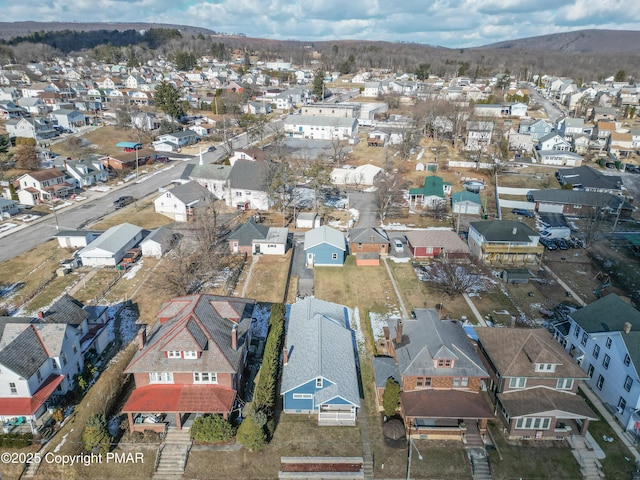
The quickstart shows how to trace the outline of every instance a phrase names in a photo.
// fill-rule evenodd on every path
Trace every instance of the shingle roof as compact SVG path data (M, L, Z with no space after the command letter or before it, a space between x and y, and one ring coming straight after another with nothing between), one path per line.
M271 163L267 162L262 162L247 160L237 160L231 168L229 179L232 188L266 192L268 188L269 171L271 167Z
M482 348L490 358L501 376L506 377L566 378L573 378L586 379L587 375L572 360L568 354L546 329L540 329L476 327L475 330ZM556 365L554 372L535 372L535 363Z
M80 251L80 254L95 249L100 249L114 253L122 249L128 242L142 231L142 228L128 223L124 223L110 228L96 239Z
M394 343L399 370L403 376L439 377L443 376L450 377L489 377L473 345L459 322L440 320L434 309L415 309L416 319L403 319L402 336L402 343L398 345L396 341L396 333L397 323L389 323L390 336ZM434 362L436 358L448 358L454 360L453 368L437 368Z
M583 188L602 188L618 190L620 188L621 180L619 176L605 175L587 166L581 166L573 168L560 170L559 172L565 182L569 183L575 186L579 185Z
M624 200L624 198L610 193L578 190L554 189L545 189L543 190L532 190L527 194L535 202L546 202L575 205L582 205L603 207L607 207L616 210L622 201L623 208L628 209L634 208Z
M230 178L231 166L227 165L213 164L205 164L203 165L194 165L189 175L189 178L194 179L227 180ZM185 169L186 172L189 165Z
M353 117L332 117L308 115L292 115L285 117L284 123L290 125L304 125L349 128L353 127L357 122L357 118Z
M237 240L240 246L251 246L253 240L262 240L266 239L269 229L267 226L255 223L255 219L251 218L228 235L228 241Z
M377 244L382 243L388 243L389 239L385 231L376 227L363 227L350 229L348 233L350 243L375 243Z
M590 408L582 397L568 392L562 392L546 388L539 387L534 389L511 391L499 394L500 400L508 411L511 418L541 414L550 414L563 418L562 413L574 415L592 420L598 420L597 416Z
M3 346L0 352L0 364L24 378L29 379L39 369L42 364L48 360L49 356L41 340L34 327L30 325L20 325L19 327L23 329L11 342Z
M283 394L303 384L320 377L334 384L317 392L314 404L318 405L338 396L359 407L360 401L353 337L349 324L352 312L345 306L309 297L292 305L289 316L286 341L286 347L289 351L289 360L283 367L281 391Z
M191 181L186 183L178 185L167 191L170 193L186 205L190 205L198 201L203 201L206 197L212 198L213 196L208 190L195 181Z
M487 221L470 222L470 226L476 230L485 238L487 242L522 242L527 243L531 242L530 236L539 237L540 233L535 231L522 222L510 220L489 220Z
M57 178L64 177L64 174L55 168L43 170L28 173L26 175L30 176L40 182Z
M83 304L77 300L70 296L65 294L53 304L51 306L44 314L44 318L38 320L38 323L46 323L53 324L57 323L62 324L68 324L77 327L89 317L89 313L83 309Z
M422 229L420 230L412 230L405 233L406 237L412 247L434 247L443 248L448 252L469 253L469 249L466 243L452 230L440 229Z
M633 331L640 331L640 312L622 300L619 296L614 293L610 293L594 302L571 313L570 316L579 326L589 333L608 332L623 331L625 322L631 323Z
M305 234L304 246L305 250L324 243L334 246L346 252L346 243L343 233L327 226L322 226L308 231Z

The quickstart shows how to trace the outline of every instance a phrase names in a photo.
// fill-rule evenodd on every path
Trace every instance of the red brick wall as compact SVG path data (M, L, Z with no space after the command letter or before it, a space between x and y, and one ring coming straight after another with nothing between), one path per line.
M174 384L193 384L193 372L175 372L173 376ZM149 379L149 372L138 372L134 373L134 377L136 388L139 388L150 384ZM218 373L217 377L218 385L229 388L234 388L231 374L226 374Z
M359 252L366 252L381 253L385 254L388 253L388 249L389 245L386 243L384 244L384 248L381 247L382 243L364 243L360 244L355 242L351 242L349 246L350 250L352 254L356 254ZM361 245L362 248L358 248Z

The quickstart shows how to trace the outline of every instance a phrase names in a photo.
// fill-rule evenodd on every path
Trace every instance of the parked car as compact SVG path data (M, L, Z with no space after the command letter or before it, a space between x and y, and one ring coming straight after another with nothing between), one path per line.
M134 203L135 200L133 196L122 196L115 200L114 203L114 207L117 209L122 208L132 203Z
M128 250L126 254L124 256L122 260L123 263L134 263L138 260L141 255L141 249L139 248L133 248L129 250Z
M539 242L548 250L554 250L558 249L557 245L551 240L548 240L544 238L540 238Z
M404 250L404 246L402 242L398 239L394 239L393 243L395 252L402 253Z
M525 209L514 208L512 211L513 214L526 217L529 218L534 218L535 214L532 212Z
M569 248L568 244L567 243L564 239L560 238L557 238L553 240L557 246L560 250L568 250Z

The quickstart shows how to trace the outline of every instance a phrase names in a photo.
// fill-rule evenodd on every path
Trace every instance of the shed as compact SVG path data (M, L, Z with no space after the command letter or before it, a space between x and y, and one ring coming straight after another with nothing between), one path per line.
M528 284L531 276L529 270L525 269L503 269L501 273L501 277L505 283L518 284Z
M316 228L320 227L322 223L321 218L317 213L313 212L301 212L297 214L296 223L296 228L300 228L309 229Z
M145 231L140 227L128 223L124 223L110 228L96 239L80 251L79 255L84 266L116 266L123 258L127 250L136 245L144 236Z
M61 248L72 248L76 249L85 247L99 237L104 232L100 231L80 230L62 230L55 235Z
M146 257L153 257L160 258L173 247L176 241L176 235L167 227L162 226L152 231L149 234L140 244L142 255Z

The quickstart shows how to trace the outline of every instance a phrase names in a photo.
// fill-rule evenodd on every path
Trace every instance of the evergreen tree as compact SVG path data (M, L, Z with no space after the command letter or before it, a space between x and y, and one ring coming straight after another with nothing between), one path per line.
M111 438L108 431L107 424L104 414L94 414L88 418L82 437L83 448L87 451L106 454L109 450L111 442Z
M430 64L426 63L423 63L419 64L415 71L415 74L418 80L424 80L428 79L429 75Z
M621 69L615 74L614 81L617 82L622 82L626 80L627 78L627 76L625 70Z
M0 135L0 154L2 154L7 153L11 145L11 143L9 135Z
M398 383L391 377L387 381L385 387L382 399L384 412L387 417L390 417L394 415L400 402L400 387Z
M249 415L244 419L237 432L236 439L240 444L253 451L259 450L265 446L267 442L267 437L263 427L257 424L252 415Z
M177 121L184 116L184 112L180 98L180 93L173 85L165 81L162 82L155 87L154 101L155 105L162 111Z
M313 81L312 94L316 96L317 98L324 99L324 95L325 91L324 86L324 80L325 74L324 70L320 67L315 73Z
M234 435L234 430L232 425L220 415L206 415L208 416L197 417L193 422L190 432L192 438L198 441L207 442L220 442L229 440Z

